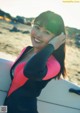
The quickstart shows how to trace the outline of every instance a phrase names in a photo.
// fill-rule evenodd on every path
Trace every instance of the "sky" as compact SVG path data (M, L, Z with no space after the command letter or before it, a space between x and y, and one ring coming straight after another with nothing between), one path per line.
M64 21L65 26L73 27L79 29L80 29L80 0L0 0L0 9L6 12L12 14L10 15L16 17L17 15L19 16L23 16L28 18L29 17L34 17L38 16L41 13L45 11L50 10L62 16L62 17Z

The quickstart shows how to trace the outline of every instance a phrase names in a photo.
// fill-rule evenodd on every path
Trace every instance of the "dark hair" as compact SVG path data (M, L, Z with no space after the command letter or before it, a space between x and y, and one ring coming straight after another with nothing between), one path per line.
M65 35L65 29L63 20L61 16L51 11L47 11L42 13L37 17L35 19L34 24L37 24L44 27L51 32L55 34L55 36L57 36L61 34L63 32ZM62 45L56 50L52 53L58 61L60 63L61 67L60 74L59 72L58 76L55 77L60 77L61 75L62 74L65 79L66 75L65 62L65 44L64 44Z
M56 50L52 53L53 55L53 57L54 55L56 59L57 59L61 66L61 69L58 75L58 79L59 77L60 79L61 73L65 79L66 75L66 71L65 64L65 44L62 45Z

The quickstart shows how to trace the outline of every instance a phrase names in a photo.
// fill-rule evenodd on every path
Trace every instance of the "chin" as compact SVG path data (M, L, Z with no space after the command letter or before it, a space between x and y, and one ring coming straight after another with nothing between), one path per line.
M42 48L38 47L34 47L34 51L35 53L39 52Z

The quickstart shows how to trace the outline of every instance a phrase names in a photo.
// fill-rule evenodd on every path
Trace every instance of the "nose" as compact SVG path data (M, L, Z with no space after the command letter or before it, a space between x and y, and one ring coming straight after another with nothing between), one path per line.
M42 32L40 30L36 32L36 36L39 38L42 36Z

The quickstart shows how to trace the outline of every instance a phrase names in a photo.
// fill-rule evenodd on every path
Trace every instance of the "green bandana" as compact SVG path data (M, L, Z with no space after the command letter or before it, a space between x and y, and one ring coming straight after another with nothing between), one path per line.
M62 32L65 32L64 27L64 23L62 17L61 19L61 15L60 17L59 15L55 13L50 11L47 11L42 13L37 17L35 19L34 24L37 24L41 26L46 28L48 30L56 35L58 35Z

